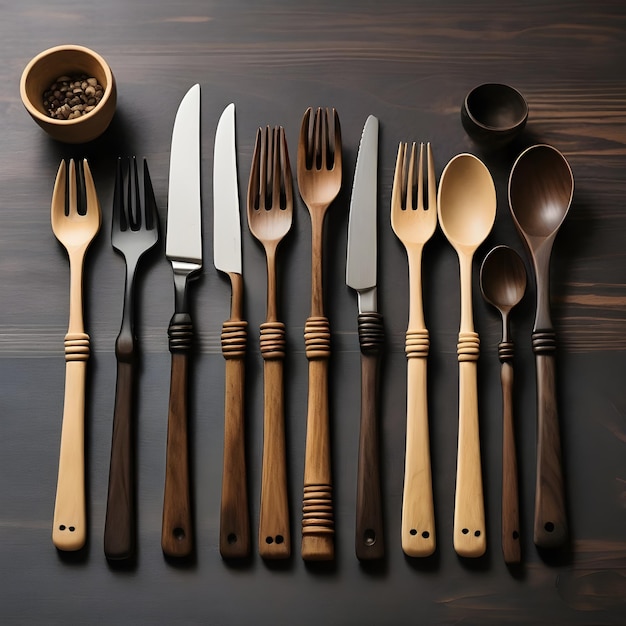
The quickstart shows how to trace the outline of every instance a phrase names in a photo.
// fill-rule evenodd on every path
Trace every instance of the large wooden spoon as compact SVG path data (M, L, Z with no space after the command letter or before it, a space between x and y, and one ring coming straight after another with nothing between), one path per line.
M549 265L554 239L570 208L574 184L572 171L564 156L556 149L547 145L535 145L524 151L515 162L509 180L509 203L514 222L529 251L535 273L537 301L532 343L536 359L538 432L537 437L537 463L534 528L534 541L537 546L545 548L558 548L565 543L568 534L565 504L560 439L555 386L555 359L556 339L550 315L549 292Z
M472 261L474 253L489 234L495 220L497 204L495 187L488 169L478 158L470 154L459 154L448 163L441 176L438 197L438 211L441 228L458 255L460 270L461 313L458 343L459 379L459 427L453 539L455 551L462 557L479 557L486 551L486 537L480 450L477 390L477 361L479 353L479 336L474 330L472 302Z

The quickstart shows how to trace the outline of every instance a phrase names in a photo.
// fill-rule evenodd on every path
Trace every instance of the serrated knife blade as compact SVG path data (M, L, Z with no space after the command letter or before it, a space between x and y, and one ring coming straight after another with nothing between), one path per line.
M359 298L359 312L376 311L377 249L376 219L378 148L378 119L371 114L367 119L363 130L357 158L349 215L346 269L346 284L356 290Z

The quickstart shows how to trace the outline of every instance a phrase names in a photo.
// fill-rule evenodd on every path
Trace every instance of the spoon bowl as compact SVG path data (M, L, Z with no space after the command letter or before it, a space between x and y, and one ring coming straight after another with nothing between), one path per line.
M439 196L440 225L447 238L456 250L462 248L467 251L474 251L484 240L489 233L495 220L496 208L496 195L492 177L484 164L476 157L470 154L460 154L450 161L442 174Z
M480 452L477 388L477 362L479 351L479 336L474 330L472 304L472 259L476 250L489 234L495 220L497 205L495 187L488 169L478 158L470 154L459 154L450 161L441 175L438 197L439 222L445 235L456 251L459 259L461 294L461 315L457 350L459 363L459 423L454 525L454 548L461 557L480 557L486 550L485 521Z
M524 264L520 256L511 247L500 245L491 250L485 258L482 264L480 274L480 284L483 297L504 316L508 314L514 306L520 302L526 290L527 278Z
M573 192L573 176L570 166L559 151L549 145L536 145L525 150L517 159L510 178L509 195L511 211L518 228L529 244L539 239L549 237L559 229L569 210Z
M555 148L542 144L530 147L519 156L512 169L509 181L509 202L512 216L517 228L529 251L536 279L536 311L532 337L533 350L535 354L537 383L537 467L534 528L534 543L543 548L558 548L564 545L568 533L565 506L558 413L556 404L555 371L556 336L552 327L549 299L550 258L555 237L567 214L572 200L574 184L572 171L564 156Z

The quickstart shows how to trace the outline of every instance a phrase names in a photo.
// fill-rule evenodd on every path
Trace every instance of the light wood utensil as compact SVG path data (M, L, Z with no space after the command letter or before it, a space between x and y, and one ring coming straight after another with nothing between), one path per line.
M407 374L407 417L404 484L401 535L402 549L408 556L425 557L433 553L436 546L435 525L430 454L427 391L427 360L429 349L429 334L425 324L422 299L422 249L435 232L437 221L437 191L433 159L430 143L426 148L426 159L424 159L424 144L420 144L418 162L416 167L416 143L412 144L409 157L407 143L400 143L396 163L391 202L391 221L394 232L402 242L407 252L409 271L409 318L406 336ZM412 203L417 185L416 204ZM426 170L426 186L423 178Z
M519 255L509 246L497 246L489 252L483 261L480 272L480 283L483 297L500 312L502 320L502 337L498 350L501 367L502 400L503 412L502 487L502 548L505 562L511 564L519 563L521 559L517 457L516 453L513 402L513 366L514 346L510 330L509 316L511 311L521 300L525 292L527 281L525 266Z
M330 325L324 313L322 280L323 274L322 250L324 220L329 207L339 193L342 176L342 147L339 120L337 111L318 108L314 114L310 107L305 113L302 121L297 156L297 175L300 194L309 211L312 227L312 274L311 313L305 324L305 349L309 365L309 378L304 480L303 519L301 554L304 560L330 560L334 558L334 520L333 511L328 403L328 360L330 356Z
M509 200L511 212L517 228L528 249L536 279L536 313L532 336L532 342L536 363L538 435L534 530L534 543L541 548L558 548L566 543L568 532L561 454L561 448L555 384L556 379L555 362L556 338L550 314L549 267L553 244L558 231L568 212L573 195L574 182L572 171L565 157L556 149L547 145L536 145L527 149L519 156L512 169L509 182Z
M288 558L291 554L285 439L283 371L283 362L285 355L285 324L278 321L276 257L278 245L291 229L293 212L293 194L291 174L285 132L281 126L272 128L258 129L248 188L247 214L250 231L264 246L267 262L267 305L266 320L261 326L260 347L264 362L264 420L262 477L259 534L259 553L263 558L272 559Z
M459 337L457 346L459 366L459 427L453 539L456 552L463 557L478 557L485 553L486 547L485 521L480 449L477 387L477 362L479 354L479 335L474 331L472 300L472 261L475 252L489 234L495 220L497 205L495 187L488 169L478 158L470 154L459 154L448 163L441 176L438 197L438 212L441 228L458 255L460 270L461 309Z
M70 268L70 293L69 324L65 340L65 354L66 366L64 403L57 485L52 536L54 545L60 550L71 551L80 550L86 543L86 529L84 443L85 393L86 364L90 354L90 339L84 328L83 313L83 268L86 251L100 229L101 213L93 179L86 159L78 169L72 158L68 165L62 160L56 177L51 206L51 224L55 236L67 250ZM86 205L84 212L79 212L77 173L86 195Z

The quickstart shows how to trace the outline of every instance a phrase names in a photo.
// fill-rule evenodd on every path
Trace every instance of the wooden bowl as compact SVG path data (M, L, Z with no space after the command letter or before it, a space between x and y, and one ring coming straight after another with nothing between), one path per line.
M464 101L461 111L461 117L464 128L468 134L475 142L491 148L498 148L507 144L520 134L526 124L528 116L528 105L520 92L512 87L504 84L488 83L477 86L468 93Z
M66 143L85 143L98 137L107 129L115 113L117 94L115 80L109 65L99 54L85 47L77 45L62 45L45 50L33 58L24 69L20 83L20 94L25 108L38 125L54 139ZM101 100L96 104L93 110L77 118L68 120L51 118L44 105L44 93L60 76L74 76L83 74L95 78L104 90Z

